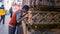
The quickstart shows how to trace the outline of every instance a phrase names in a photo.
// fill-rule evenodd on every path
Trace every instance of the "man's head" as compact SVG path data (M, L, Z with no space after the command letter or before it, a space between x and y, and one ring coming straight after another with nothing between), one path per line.
M2 9L4 9L4 5L3 4L1 5Z
M28 11L29 10L29 6L25 5L22 7L22 11Z

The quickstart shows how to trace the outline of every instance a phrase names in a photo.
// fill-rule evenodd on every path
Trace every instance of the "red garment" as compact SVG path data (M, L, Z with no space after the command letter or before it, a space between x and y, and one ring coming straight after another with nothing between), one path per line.
M21 12L21 10L17 10L13 15L9 23L9 25L16 26L17 25L16 14L19 12Z

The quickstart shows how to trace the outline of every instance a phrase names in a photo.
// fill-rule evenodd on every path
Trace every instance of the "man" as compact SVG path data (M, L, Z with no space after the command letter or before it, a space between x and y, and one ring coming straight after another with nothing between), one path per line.
M22 12L27 12L29 9L30 8L26 5L24 5L21 11L19 8L13 15L9 23L9 34L15 34L16 28L17 26L17 34L23 34L22 27L22 23L21 22L24 18L28 17L28 14L24 15L24 17L20 17L22 16Z
M3 4L1 5L2 9L1 7L2 11L3 11L4 11L5 11L5 12L2 13L4 14L2 16L1 14L0 24L3 19L3 24L5 24L5 15L6 13L5 8L4 10L4 5Z
M12 6L9 11L10 13L10 18L12 18L13 12Z

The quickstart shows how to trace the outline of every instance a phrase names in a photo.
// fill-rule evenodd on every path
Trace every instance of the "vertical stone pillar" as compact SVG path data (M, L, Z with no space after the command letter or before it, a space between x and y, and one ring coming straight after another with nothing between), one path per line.
M32 0L29 0L30 6L32 6Z
M23 33L23 34L27 34L26 23L25 25L24 21L22 21Z
M55 1L55 5L57 5L57 4L56 0Z
M42 5L44 5L44 0L42 0Z
M31 24L32 24L32 10L31 8L28 12L28 23Z

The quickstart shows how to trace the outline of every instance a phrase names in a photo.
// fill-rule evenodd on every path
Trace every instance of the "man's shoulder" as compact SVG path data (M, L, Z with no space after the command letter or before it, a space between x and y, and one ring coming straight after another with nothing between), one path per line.
M21 12L21 10L16 10L14 13L14 15Z
M16 12L21 12L21 10L16 10Z

